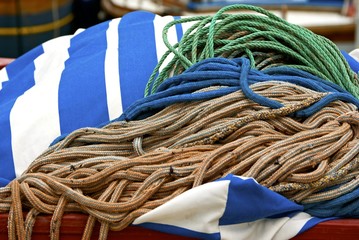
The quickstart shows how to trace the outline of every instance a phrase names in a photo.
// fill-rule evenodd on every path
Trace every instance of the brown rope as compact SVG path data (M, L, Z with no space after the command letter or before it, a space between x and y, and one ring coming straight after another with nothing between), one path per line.
M331 199L349 191L359 185L357 177L359 144L357 127L359 116L356 106L339 101L333 102L312 116L305 119L290 118L289 114L313 104L325 95L290 83L268 82L251 85L252 89L263 96L270 97L284 104L280 109L269 109L250 101L239 91L216 99L200 102L175 104L144 120L127 122L114 122L102 128L87 128L78 130L72 133L62 141L51 147L35 160L23 175L14 181L7 187L0 189L0 212L9 212L8 227L9 239L30 239L36 216L40 213L52 214L50 234L52 239L59 239L60 234L61 218L65 212L83 212L90 215L82 239L89 239L96 221L101 222L100 239L106 239L109 229L120 230L131 224L134 219L150 211L191 188L230 174L253 177L261 184L295 201L309 203ZM323 191L326 187L341 184L339 188L329 191ZM22 210L29 211L24 221Z

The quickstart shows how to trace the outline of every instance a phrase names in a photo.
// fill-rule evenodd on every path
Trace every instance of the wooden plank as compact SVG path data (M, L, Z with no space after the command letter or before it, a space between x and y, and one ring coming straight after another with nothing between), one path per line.
M295 240L306 240L313 239L320 240L337 239L346 240L359 239L359 219L339 219L337 220L333 220L320 223L311 229L292 239ZM125 229L117 232L113 231L109 231L108 240L121 239L129 239L134 240L147 239L166 240L164 239L179 240L189 240L194 238L185 237L159 232L136 226L130 226ZM64 215L64 216L62 221L60 239L74 240L81 239L88 216L84 214L76 213L69 213ZM47 215L42 215L37 217L33 231L33 239L38 240L49 239L50 224L51 216ZM0 240L7 239L7 222L8 214L0 214ZM91 239L98 239L99 233L100 225L98 222L95 226L93 234Z

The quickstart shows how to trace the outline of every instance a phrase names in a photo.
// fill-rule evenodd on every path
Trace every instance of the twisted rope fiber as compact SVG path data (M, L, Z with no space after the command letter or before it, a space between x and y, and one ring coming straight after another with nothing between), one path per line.
M269 81L273 80L293 83L320 92L332 92L328 96L312 106L313 107L294 113L299 117L307 117L313 114L334 99L350 102L359 107L358 100L350 94L335 84L321 79L306 72L293 68L285 66L277 67L261 71L251 68L249 60L245 58L228 59L224 58L210 58L195 64L181 74L170 78L160 85L156 94L151 95L136 102L126 109L119 119L113 121L124 120L132 120L144 118L152 111L157 111L174 103L187 101L202 100L220 96L242 89L246 97L262 105L274 108L283 106L274 100L262 97L252 91L249 86L254 83ZM227 88L222 88L215 91L205 92L194 92L204 88L215 85L227 86Z
M89 128L81 129L61 138L33 162L24 175L12 182L6 188L0 189L0 212L9 212L9 239L30 239L33 225L38 214L43 213L52 214L50 238L59 239L61 216L68 211L78 211L90 214L82 239L90 238L95 221L101 221L100 239L106 239L108 230L120 230L127 226L136 218L189 189L229 174L235 174L253 177L261 184L299 203L304 203L307 209L319 215L356 216L357 212L350 211L358 200L358 110L358 100L331 82L338 84L354 94L357 90L356 75L351 71L334 45L330 41L315 35L309 31L296 36L291 25L286 31L270 35L261 29L267 20L276 18L263 10L242 5L226 8L213 17L199 17L180 21L199 21L183 37L188 40L172 47L166 39L164 30L164 38L169 50L154 71L153 79L168 54L174 53L175 57L159 74L156 80L149 81L147 92L153 94L131 106L120 118L100 128ZM233 8L258 11L265 15L266 20L260 20L250 14L239 14L236 18L222 13ZM216 76L202 80L199 76L206 72L210 75L221 70L224 77ZM321 49L326 55L316 55L321 47L313 46L313 41L325 45L326 49ZM286 22L276 19L276 28L288 27ZM289 43L283 32L289 33L298 38ZM179 76L161 82L170 76L172 71ZM308 44L310 50L301 52L300 48ZM324 201L330 209L317 207ZM202 59L219 56L236 59L231 60L218 58ZM30 210L23 219L22 209ZM207 29L207 33L199 33L199 29ZM246 27L239 30L241 23ZM300 53L293 51L293 45Z
M256 94L248 87L252 84L268 81L279 81L292 83L298 85L320 92L330 92L330 94L308 108L295 112L294 115L298 117L308 117L332 101L337 100L341 100L352 103L359 108L359 100L335 84L321 79L308 73L294 68L283 66L261 71L251 68L248 59L244 58L229 59L223 58L210 58L195 64L181 74L167 79L158 89L157 93L137 101L129 107L126 110L119 118L113 120L113 122L143 119L154 114L164 108L173 104L183 102L189 102L201 100L205 100L226 95L235 91L242 90L246 97L262 105L274 108L283 106L274 100ZM213 86L221 86L223 87L210 91L200 91L200 89L205 89ZM65 138L67 133L54 140L53 145Z
M168 49L155 68L145 89L145 96L155 93L162 82L171 76L179 74L194 64L207 58L218 57L232 58L245 57L251 60L251 66L261 70L284 65L302 70L337 84L359 98L359 83L357 74L353 72L334 43L327 39L304 28L290 23L261 8L247 5L238 4L224 7L213 16L200 16L184 18L172 21L166 25L163 31L163 40ZM190 23L194 23L185 33L180 42L173 45L169 42L167 35L170 28L178 24ZM246 10L246 11L234 14L224 14L232 10ZM254 12L259 14L248 13L247 9ZM164 66L165 61L169 63Z
M349 188L357 185L356 174L358 157L349 150L358 148L357 123L358 123L357 108L352 104L337 100L332 102L308 118L292 118L287 115L319 102L328 95L289 83L277 81L269 81L252 84L251 89L257 94L277 101L284 106L277 109L270 109L247 99L241 90L205 101L173 104L154 115L143 120L124 122L113 122L101 128L93 128L81 129L74 132L39 156L22 176L14 181L7 187L0 190L0 212L9 212L9 239L30 239L32 227L38 214L43 213L52 214L50 235L52 239L58 239L63 212L84 212L90 215L83 237L85 239L90 238L95 220L101 221L100 239L105 239L109 229L120 230L127 226L137 217L164 203L188 189L219 178L228 174L236 174L255 177L261 184L269 187L298 202L316 202L347 193ZM304 187L286 192L290 179ZM338 184L345 186L329 192L323 191L326 186L334 186ZM344 171L353 175L337 174L329 179L326 175L340 171ZM222 86L218 86L200 90L203 92L214 91ZM30 210L24 220L22 216L22 208ZM306 193L308 183L313 185L312 192ZM321 169L324 163L325 171ZM320 180L320 185L314 184Z

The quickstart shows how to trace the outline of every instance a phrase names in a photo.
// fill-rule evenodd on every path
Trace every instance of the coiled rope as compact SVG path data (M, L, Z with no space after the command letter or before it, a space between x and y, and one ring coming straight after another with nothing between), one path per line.
M60 139L33 162L24 174L0 190L0 212L9 212L9 239L30 239L36 216L41 213L52 214L50 235L53 240L60 237L61 216L67 211L84 212L90 215L82 238L89 239L96 220L101 222L100 239L106 239L109 229L120 230L127 226L136 218L189 189L230 174L253 177L261 184L305 206L309 212L324 216L358 216L356 211L351 211L359 200L358 157L359 150L358 129L358 100L333 83L337 83L352 93L357 93L356 75L351 71L333 44L329 41L310 32L291 25L261 9L242 5L223 8L215 17L201 17L182 19L177 22L197 21L178 44L172 47L165 38L169 50L156 68L146 91L152 94L130 106L120 118L100 128L88 128L80 129ZM249 14L227 15L222 12L232 9L244 9L258 11L266 16L256 16ZM170 63L154 78L169 52L176 54ZM164 37L170 26L176 24L176 20L165 28ZM24 220L23 209L28 211ZM173 72L175 77L167 79ZM274 28L279 30L273 35Z
M178 19L167 24L163 31L163 41L169 49L162 57L153 72L145 90L145 96L155 93L159 85L170 76L179 74L195 63L208 58L218 57L233 58L245 57L250 59L252 67L261 70L281 65L285 65L305 71L321 78L337 84L359 98L359 85L358 76L352 71L335 44L325 38L297 25L291 24L269 12L261 8L248 5L237 4L224 7L213 16L200 16ZM190 23L194 23L185 33L180 42L172 46L169 42L167 36L169 29L177 24ZM234 14L225 14L225 11L244 10L246 11ZM167 65L163 67L165 61L170 61ZM260 14L247 13L253 11Z
M219 58L210 58L202 61L192 66L181 74L168 79L158 87L157 94L151 95L145 98L139 100L128 108L118 120L134 120L143 118L148 115L150 111L159 110L174 103L179 102L199 100L203 100L224 95L238 90L242 90L246 97L260 104L275 109L283 106L281 104L273 100L266 98L254 93L249 87L251 84L273 80L287 82L302 86L320 92L332 92L309 109L296 112L295 116L302 117L308 117L335 99L350 102L359 107L359 100L335 84L321 79L306 72L293 68L285 66L275 67L265 70L259 71L250 67L250 63L248 59L244 58L233 59ZM214 91L195 93L200 89L216 85L227 86L224 90L223 88Z
M142 120L132 121L115 121L101 128L86 128L75 131L51 147L34 161L21 177L11 182L9 186L0 190L0 212L9 212L9 239L30 239L33 224L37 215L41 213L52 214L50 235L52 239L58 239L60 235L61 216L68 211L78 211L90 214L83 237L85 240L90 237L96 220L101 222L100 238L105 240L109 229L120 230L127 226L136 218L189 189L230 174L254 177L259 183L300 203L316 203L343 196L358 186L358 114L357 107L353 104L334 99L309 117L292 118L288 116L318 104L329 95L345 94L334 89L324 81L316 87L322 89L330 88L332 92L321 92L287 82L270 80L251 84L251 92L277 102L283 106L275 110L259 104L247 98L243 91L237 90L200 101L177 102ZM193 78L185 77L184 85L198 82L196 71L211 72L222 60L233 69L233 65L237 66L235 82L240 86L244 59L232 60L214 58L194 66ZM231 87L218 84L195 90L192 94L217 92ZM257 76L258 71L250 68L247 76ZM29 212L24 220L22 212L26 208ZM172 87L161 86L164 93ZM168 81L176 82L176 78Z

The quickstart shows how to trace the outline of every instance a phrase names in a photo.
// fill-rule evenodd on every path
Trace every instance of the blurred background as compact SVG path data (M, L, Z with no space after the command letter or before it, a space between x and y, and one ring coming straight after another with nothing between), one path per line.
M38 45L50 39L64 35L72 34L79 28L87 28L104 21L122 16L130 11L141 10L150 11L160 15L181 15L212 14L225 5L237 3L245 3L260 6L269 10L288 21L308 28L317 33L325 36L335 42L341 50L350 51L358 46L358 36L357 26L359 22L356 12L359 0L332 0L328 1L316 0L194 0L78 0L0 0L0 57L15 58L23 54Z

